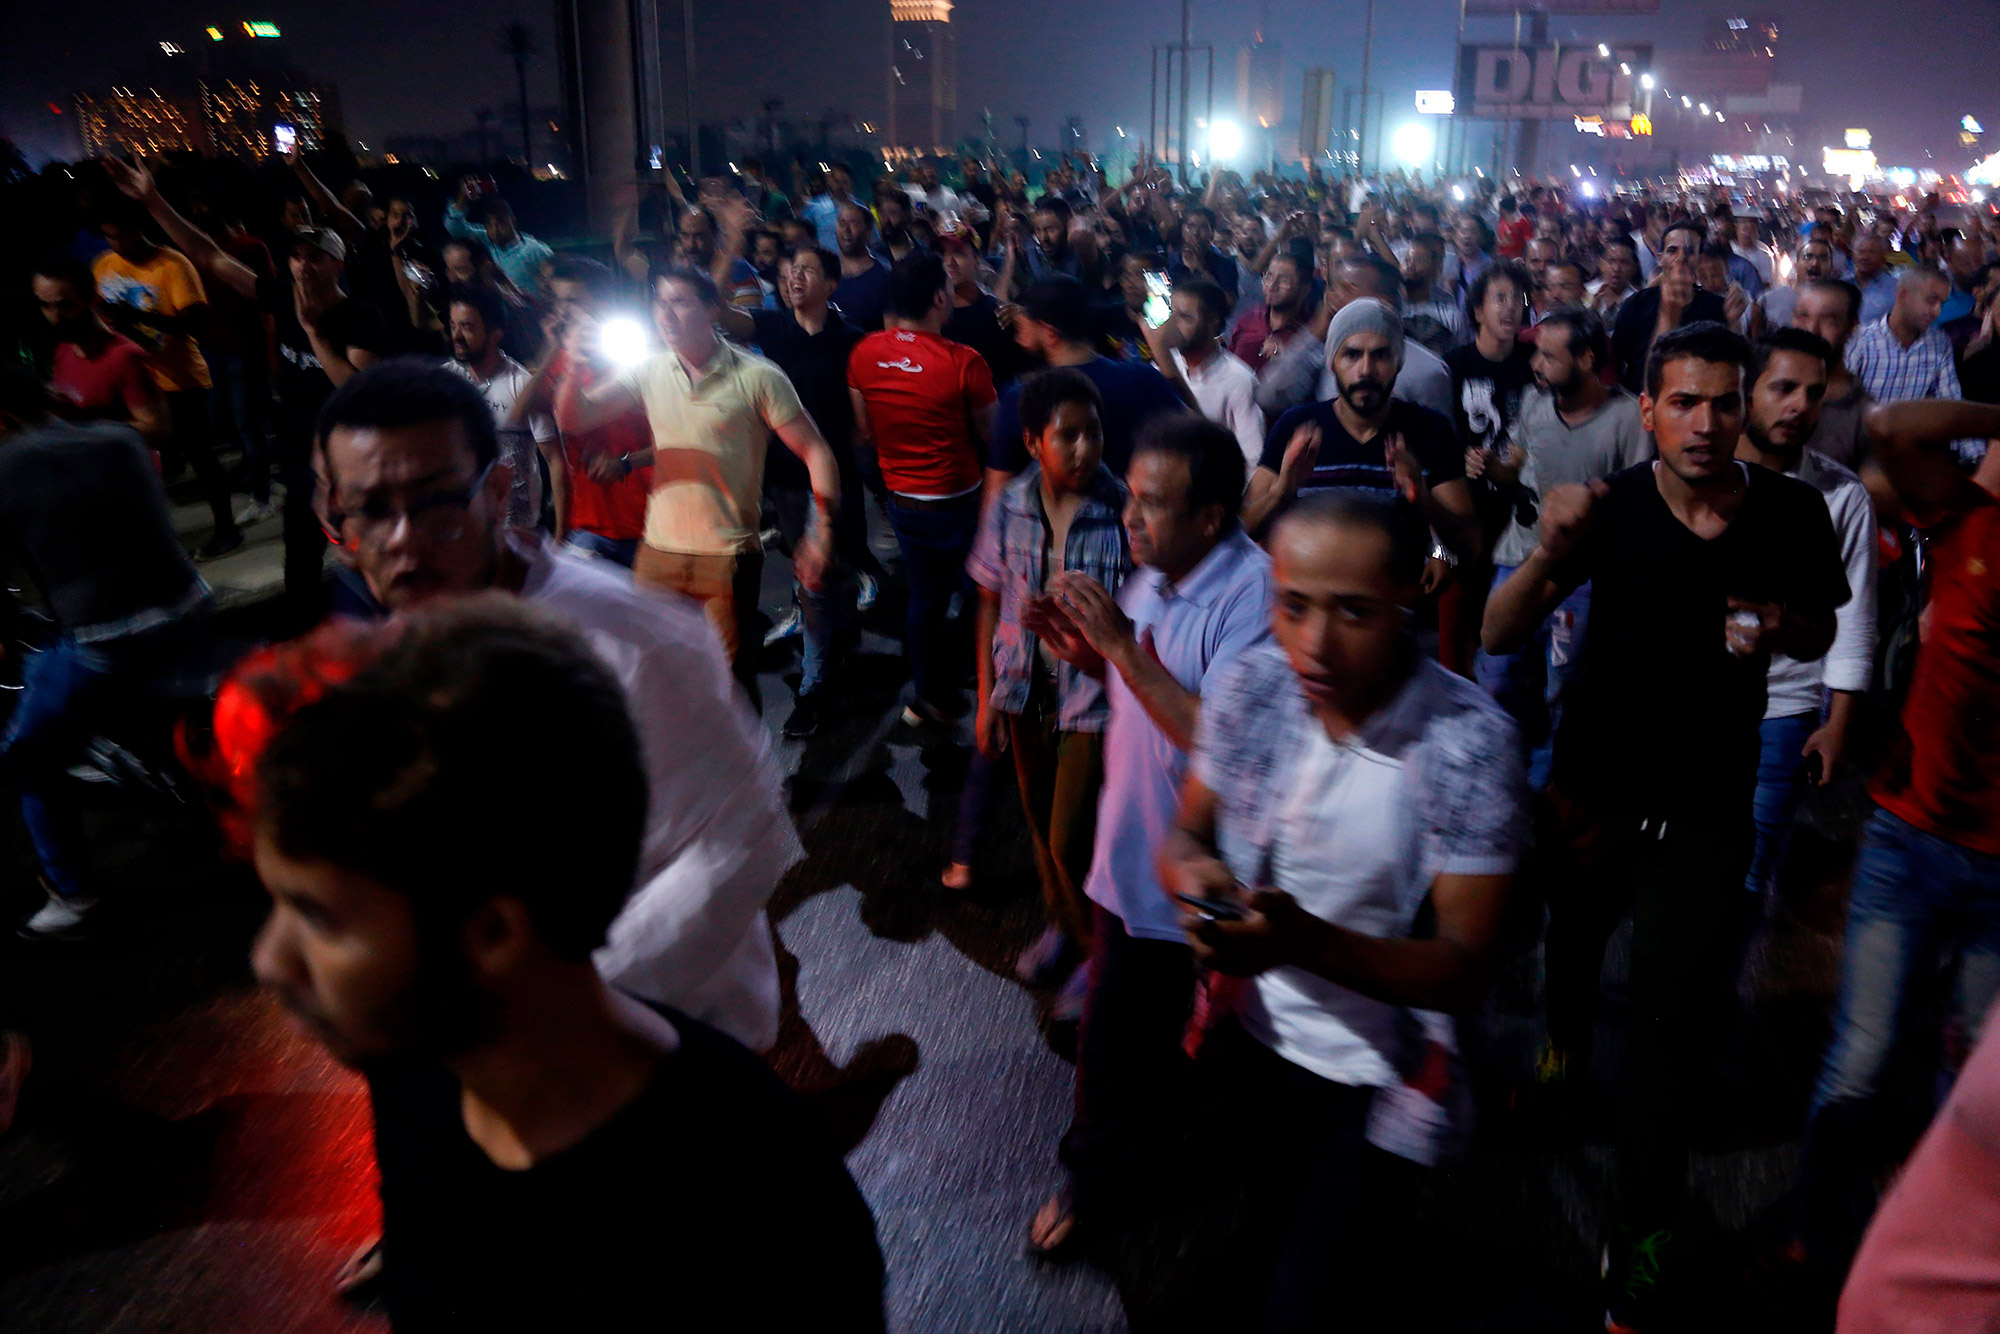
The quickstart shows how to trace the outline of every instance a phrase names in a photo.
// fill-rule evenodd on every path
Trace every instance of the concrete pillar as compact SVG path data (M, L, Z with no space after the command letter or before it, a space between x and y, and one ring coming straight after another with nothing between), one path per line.
M590 231L607 236L645 164L640 140L634 12L631 0L557 0L558 39L563 65L563 84L575 167L584 179Z

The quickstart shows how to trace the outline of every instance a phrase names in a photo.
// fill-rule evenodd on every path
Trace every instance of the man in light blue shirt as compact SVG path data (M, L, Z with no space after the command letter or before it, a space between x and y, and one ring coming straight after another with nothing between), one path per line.
M834 165L828 171L825 178L827 189L809 197L801 212L817 231L820 245L828 249L839 249L836 231L840 207L852 203L857 207L865 208L853 195L852 175L844 165Z
M1183 1104L1187 1059L1180 1046L1193 1002L1195 969L1174 908L1159 886L1154 857L1172 828L1207 679L1270 631L1271 563L1239 526L1245 460L1229 430L1192 414L1161 418L1140 440L1125 478L1131 495L1124 514L1135 569L1115 600L1087 576L1065 571L1051 583L1056 596L1030 627L1063 658L1104 676L1111 711L1103 742L1103 782L1091 869L1084 888L1095 910L1088 993L1077 1041L1077 1109L1059 1152L1069 1180L1038 1212L1028 1232L1030 1252L1053 1259L1073 1254L1088 1228L1112 1231L1146 1207L1145 1190L1172 1149L1164 1134L1177 1122L1169 1110Z
M553 264L554 252L537 238L519 231L510 206L502 199L495 197L487 202L483 227L475 227L466 217L458 199L447 204L445 216L446 229L450 235L463 239L482 241L488 248L494 260L517 289L532 298L542 294L546 270Z

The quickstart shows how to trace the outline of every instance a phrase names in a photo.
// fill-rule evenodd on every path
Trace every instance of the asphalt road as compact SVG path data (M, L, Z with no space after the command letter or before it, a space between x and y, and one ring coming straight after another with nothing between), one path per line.
M111 887L91 935L64 943L0 942L0 998L37 1037L37 1068L16 1130L0 1142L0 1331L337 1331L384 1327L332 1297L330 1276L376 1220L364 1093L254 990L245 961L263 899L245 869L217 864L194 825L113 800L93 820L93 854ZM892 1327L902 1332L1174 1329L1191 1252L1214 1215L1163 1216L1154 1228L1066 1269L1034 1265L1019 1254L1025 1220L1057 1180L1054 1150L1068 1114L1071 1069L1038 1025L1038 997L1014 980L1010 961L1041 927L1031 860L1010 781L997 783L974 896L939 889L966 759L965 736L918 736L895 721L904 680L893 589L871 619L837 719L808 743L780 743L809 858L782 884L772 907L788 1001L774 1065L852 1147L847 1161L874 1209L889 1268ZM1593 1282L1608 1205L1610 1113L1588 1115L1575 1136L1551 1137L1507 1106L1538 1038L1539 963L1530 949L1514 961L1476 1024L1488 1115L1471 1161L1439 1177L1426 1201L1440 1281L1465 1310L1464 1330L1599 1329ZM1717 1089L1693 1175L1700 1231L1711 1236L1702 1328L1822 1329L1825 1325L1743 1277L1787 1187L1833 980L1850 819L1834 818L1832 839L1801 833L1795 887L1753 969L1752 1004L1739 1031L1716 1035L1737 1075ZM33 906L32 860L12 813L0 810L0 894L9 910ZM762 683L774 729L790 702L782 650ZM1608 964L1606 1074L1616 1067L1618 947ZM783 562L770 562L765 605L782 603ZM1200 1162L1162 1165L1198 1180Z

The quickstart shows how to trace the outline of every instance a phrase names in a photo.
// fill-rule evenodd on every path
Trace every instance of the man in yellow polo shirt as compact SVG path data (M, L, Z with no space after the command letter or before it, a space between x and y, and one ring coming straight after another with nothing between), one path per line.
M754 706L761 707L752 661L762 639L753 632L763 562L759 519L765 453L770 436L775 434L808 468L815 512L793 558L799 581L809 589L820 588L831 553L831 524L840 501L837 461L788 379L776 365L717 338L714 323L720 307L716 286L706 274L678 267L658 273L653 282L653 317L665 349L584 391L573 376L557 392L556 423L565 432L590 432L628 412L644 410L652 433L653 448L591 464L603 481L650 461L654 485L634 569L637 581L685 594L702 604ZM567 336L573 355L589 355L596 327L579 320Z

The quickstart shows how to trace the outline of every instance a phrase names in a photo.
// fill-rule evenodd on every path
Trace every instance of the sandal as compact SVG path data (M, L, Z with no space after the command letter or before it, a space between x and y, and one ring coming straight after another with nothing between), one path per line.
M941 876L941 885L947 890L962 892L970 890L973 884L973 872L970 864L955 862L948 866Z
M1075 1211L1072 1191L1066 1186L1047 1199L1038 1210L1030 1224L1024 1244L1025 1253L1032 1259L1059 1264L1074 1258L1081 1250L1086 1237L1086 1231Z

